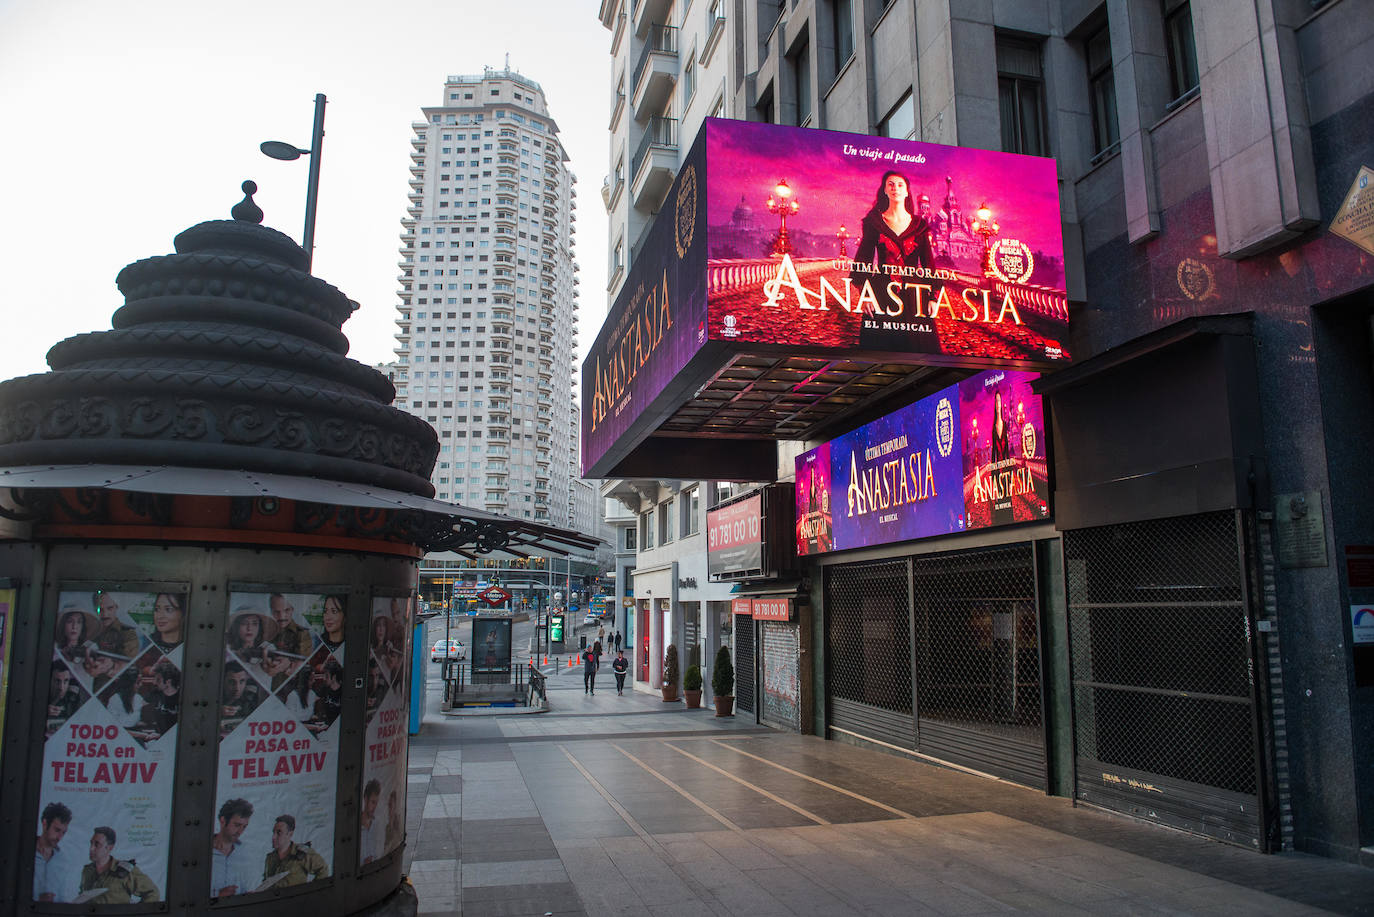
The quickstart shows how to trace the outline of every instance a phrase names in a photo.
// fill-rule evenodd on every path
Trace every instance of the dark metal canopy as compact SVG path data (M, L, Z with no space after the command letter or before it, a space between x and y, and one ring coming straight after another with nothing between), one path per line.
M501 550L523 557L532 549L567 555L570 549L592 549L601 543L597 538L567 530L514 519L408 493L362 484L243 470L181 467L74 464L0 469L0 516L24 522L44 517L63 490L118 492L130 499L135 495L190 495L244 499L283 499L312 508L301 515L320 521L327 515L344 519L354 510L387 510L393 521L387 531L403 531L426 551L453 551L471 556Z
M701 462L709 461L718 480L772 480L776 472L776 441L815 441L829 439L965 377L975 370L944 365L870 361L845 357L750 351L734 353L617 466L617 477L680 479L699 477ZM732 441L727 449L720 440Z

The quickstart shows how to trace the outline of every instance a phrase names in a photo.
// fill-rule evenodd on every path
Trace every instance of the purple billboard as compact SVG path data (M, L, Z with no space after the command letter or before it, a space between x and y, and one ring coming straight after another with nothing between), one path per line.
M653 474L627 458L738 353L779 352L826 356L842 351L847 359L1027 369L1067 362L1068 313L1056 167L1051 159L828 131L707 118L674 180L582 367L583 475L598 477Z
M630 431L631 426L661 398L672 398L664 392L706 342L705 231L703 187L705 182L704 138L700 136L683 165L641 250L582 367L582 452L584 473L589 473Z
M819 130L711 119L706 125L709 339L744 343L791 344L880 352L1042 364L1067 361L1068 317L1056 165L1051 159Z
M1047 518L1049 514L1046 446L1042 400L1029 387L1039 374L1012 370L982 372L796 457L797 553L804 556Z

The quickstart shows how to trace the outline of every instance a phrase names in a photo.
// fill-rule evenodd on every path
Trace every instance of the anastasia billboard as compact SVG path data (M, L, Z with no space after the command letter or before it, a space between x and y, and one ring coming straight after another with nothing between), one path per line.
M989 368L1035 368L1067 362L1068 315L1056 167L1051 159L846 133L708 118L685 159L583 366L583 466L589 476L606 476L635 442L645 437L738 352L781 352Z
M1030 388L1038 373L995 369L975 375L796 457L797 553L804 556L1049 518L1047 463L1043 401Z

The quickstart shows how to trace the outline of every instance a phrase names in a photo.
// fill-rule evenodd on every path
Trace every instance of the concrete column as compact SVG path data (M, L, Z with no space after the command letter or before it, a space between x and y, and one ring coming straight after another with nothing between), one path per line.
M1318 223L1320 216L1309 125L1295 32L1301 5L1273 0L1213 0L1192 5L1209 167L1219 254L1233 258L1245 257L1285 242Z
M1120 141L1119 161L1123 179L1123 196L1129 240L1134 243L1152 239L1161 231L1153 148L1148 128L1165 115L1169 83L1168 61L1161 16L1156 6L1120 0L1107 0Z

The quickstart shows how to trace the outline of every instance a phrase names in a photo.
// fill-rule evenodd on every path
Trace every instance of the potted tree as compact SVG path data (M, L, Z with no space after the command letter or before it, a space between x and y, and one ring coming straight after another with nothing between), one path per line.
M692 665L685 671L683 679L683 691L687 708L696 709L701 706L702 687L703 681L700 666Z
M719 649L714 664L714 669L712 679L713 697L717 717L733 716L735 678L729 648L723 645Z
M678 652L675 644L669 644L665 652L663 671L663 677L662 694L664 702L674 702L678 700L678 687L680 678Z

